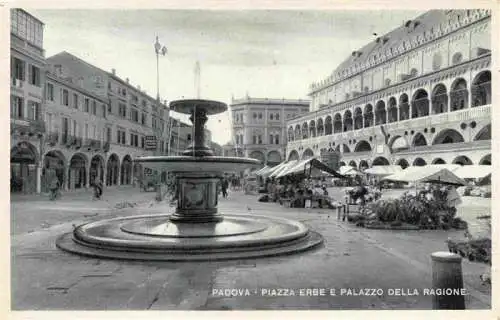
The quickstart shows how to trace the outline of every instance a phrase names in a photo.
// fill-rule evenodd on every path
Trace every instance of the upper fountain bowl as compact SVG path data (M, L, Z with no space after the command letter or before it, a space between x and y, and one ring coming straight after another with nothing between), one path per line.
M144 157L138 157L135 161L142 164L145 167L153 170L175 172L231 172L242 171L248 168L256 168L261 165L261 161L250 158L229 157L211 156L201 157L185 156L148 156Z
M187 114L192 114L195 110L199 111L205 111L204 113L207 115L213 115L225 112L227 109L227 105L222 102L212 100L196 99L185 99L172 101L169 104L170 109L176 112Z

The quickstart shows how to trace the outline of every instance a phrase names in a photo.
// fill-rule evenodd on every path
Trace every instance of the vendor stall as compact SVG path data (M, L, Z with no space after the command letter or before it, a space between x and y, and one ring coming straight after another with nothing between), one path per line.
M383 180L395 181L408 182L434 182L443 184L454 185L466 185L466 182L461 178L456 175L451 171L445 168L441 168L436 166L422 166L420 167L411 167L401 171L395 174L383 178Z

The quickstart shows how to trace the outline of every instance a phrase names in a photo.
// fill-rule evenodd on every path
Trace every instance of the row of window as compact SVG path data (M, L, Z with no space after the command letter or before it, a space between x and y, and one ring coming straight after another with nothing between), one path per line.
M15 119L36 120L41 120L41 104L37 102L28 100L26 104L24 98L12 95L11 98L11 118Z
M38 21L24 11L17 9L13 9L11 12L11 32L28 41L40 48L43 48L43 27L42 23Z
M416 77L420 75L420 71L416 68L412 68L408 74L400 74L396 82L400 81L400 82L409 80ZM432 67L432 71L439 71L442 67L443 59L440 52L438 52L433 55ZM461 52L457 52L452 55L450 66L456 65L464 62L463 55ZM476 50L476 58L490 53L491 51L489 49L478 47ZM351 93L345 93L344 100L348 100L356 97L362 95L362 92L353 92ZM329 99L327 105L326 103L320 104L320 108L324 108L330 105L340 102L340 101ZM389 86L394 82L390 79L384 79L384 86ZM367 85L363 89L363 93L369 93L371 90ZM330 89L330 93L334 91L334 89ZM319 93L316 97L319 98Z
M11 57L11 77L13 80L13 84L16 85L15 80L24 81L28 80L29 84L39 87L41 87L41 73L40 68L34 65L30 64L26 67L27 63L24 61L15 57ZM28 72L28 75L25 73Z

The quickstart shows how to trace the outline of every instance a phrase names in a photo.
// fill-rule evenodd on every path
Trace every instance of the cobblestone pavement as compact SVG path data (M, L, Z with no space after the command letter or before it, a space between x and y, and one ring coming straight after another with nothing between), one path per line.
M154 193L141 193L131 188L107 191L107 201L88 201L89 197L80 194L68 195L56 202L41 199L19 200L14 198L11 204L12 225L11 248L11 301L13 310L193 310L310 309L431 309L431 296L423 296L423 289L431 286L430 252L446 250L445 240L450 236L460 236L460 231L423 231L401 232L361 229L336 220L335 211L314 209L286 209L274 203L258 203L255 197L233 192L228 199L220 199L219 209L224 213L244 213L272 215L299 220L323 235L325 242L323 247L307 253L280 257L222 262L190 263L131 262L91 259L69 254L56 249L55 240L58 235L72 230L72 225L109 217L170 211L174 209L167 203L154 203ZM489 268L485 265L463 261L464 282L469 294L466 298L467 309L489 309L491 304L491 288L480 283L479 275ZM340 293L341 288L372 288L384 290L382 295L354 296ZM326 296L314 296L314 291L299 291L308 288L326 288ZM126 201L138 205L121 209L115 205ZM389 289L402 289L398 295L389 295ZM295 296L286 290L272 292L272 289L294 289ZM414 289L419 289L419 295L408 295ZM336 289L336 296L330 296L330 289ZM273 293L288 296L269 296Z

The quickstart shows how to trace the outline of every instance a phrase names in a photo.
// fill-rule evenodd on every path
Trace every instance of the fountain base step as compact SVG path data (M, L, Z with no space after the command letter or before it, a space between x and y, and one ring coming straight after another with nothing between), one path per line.
M301 252L319 246L324 241L318 233L309 231L307 227L298 222L285 219L251 215L223 215L224 220L217 223L200 223L194 224L176 223L168 219L169 215L148 215L97 221L77 227L73 232L65 234L58 238L56 242L57 247L65 251L91 257L116 259L158 261L204 261L266 257Z

